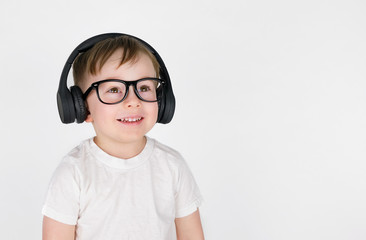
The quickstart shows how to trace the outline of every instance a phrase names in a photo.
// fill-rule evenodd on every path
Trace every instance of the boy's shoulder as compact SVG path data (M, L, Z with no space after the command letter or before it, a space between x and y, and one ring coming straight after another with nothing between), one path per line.
M178 151L171 147L153 138L147 137L149 140L154 142L154 149L159 152L164 153L172 157L178 158L182 158L182 156Z
M171 166L171 167L180 169L181 167L185 167L186 163L187 164L184 158L180 152L169 146L154 139L150 138L151 141L154 141L154 148L153 159L160 162L162 161L166 163Z
M61 163L65 164L69 164L74 165L79 163L84 160L89 158L90 153L90 149L91 143L93 140L93 138L87 138L89 139L82 140L79 144L74 147L62 158Z
M80 155L84 154L89 151L91 144L93 140L93 138L88 138L83 140L77 145L70 150L66 155L67 156L73 157L77 158L81 156Z

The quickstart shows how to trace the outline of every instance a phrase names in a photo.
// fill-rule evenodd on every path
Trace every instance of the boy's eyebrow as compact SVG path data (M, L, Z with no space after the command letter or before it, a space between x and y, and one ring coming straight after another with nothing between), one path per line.
M134 81L146 78L156 78L156 75L154 74L155 76L142 75L144 76L142 77L137 79L133 79L127 80L122 78L116 77L109 77L102 79L104 80L108 80L112 79L119 80L130 81Z

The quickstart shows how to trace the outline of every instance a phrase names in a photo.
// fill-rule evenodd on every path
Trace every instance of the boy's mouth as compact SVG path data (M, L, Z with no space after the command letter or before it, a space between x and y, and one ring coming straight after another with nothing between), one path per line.
M143 120L143 117L127 117L125 118L117 119L118 121L126 123L135 123L140 121Z

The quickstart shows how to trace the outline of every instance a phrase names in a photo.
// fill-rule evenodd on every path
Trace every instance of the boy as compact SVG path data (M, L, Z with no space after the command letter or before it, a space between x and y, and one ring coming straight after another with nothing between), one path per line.
M178 152L144 135L157 123L165 81L159 78L161 69L160 63L149 49L139 40L131 36L121 34L96 43L92 48L78 55L73 64L74 84L81 89L86 108L85 121L92 124L96 133L95 137L84 141L70 152L62 161L56 170L51 181L43 211L43 239L101 239L105 240L114 239L139 240L204 239L198 207L201 205L202 197L187 164Z

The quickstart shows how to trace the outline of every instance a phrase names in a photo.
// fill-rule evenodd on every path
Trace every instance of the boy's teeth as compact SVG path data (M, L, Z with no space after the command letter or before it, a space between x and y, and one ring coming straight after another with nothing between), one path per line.
M126 122L133 122L140 121L141 120L141 116L140 118L125 118L121 119L121 121Z

